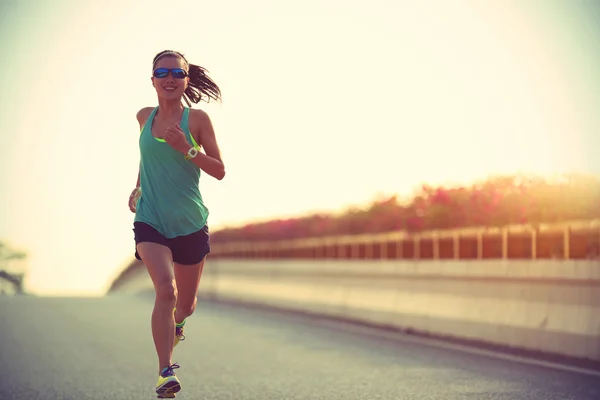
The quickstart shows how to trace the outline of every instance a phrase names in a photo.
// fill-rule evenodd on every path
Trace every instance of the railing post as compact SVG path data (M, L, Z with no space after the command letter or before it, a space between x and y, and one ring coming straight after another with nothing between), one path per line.
M346 247L343 241L337 243L336 259L342 259L346 257L345 254Z
M530 230L531 234L531 259L535 260L536 258L537 260L537 230L538 229L534 228Z
M504 260L508 259L508 229L505 227L503 227L501 232L502 234L502 259Z
M477 233L477 258L478 260L482 260L483 258L483 231L479 230Z
M337 243L336 239L331 239L328 246L329 246L330 250L331 253L330 258L335 259L337 256Z
M457 232L453 232L453 256L454 260L459 260L460 258L460 234Z
M301 243L300 244L296 244L295 250L295 254L299 256L297 257L303 259L309 258L305 246L302 246Z
M364 239L365 247L365 259L370 260L368 259L372 259L373 253L373 244L374 246L373 239L370 237L368 237L365 241Z
M570 259L570 227L568 224L563 230L563 259L567 260Z
M396 240L396 258L399 259L403 259L403 246L404 240L403 238Z
M351 245L351 259L358 259L359 255L359 246L357 242L352 242Z
M413 237L413 259L415 260L419 260L420 258L420 238L418 234L415 234Z
M318 259L322 257L322 246L317 243L317 244L314 245L315 249L315 259Z
M600 248L600 225L598 228L598 241L597 243ZM594 257L600 258L600 249L598 249L598 251L599 253L594 255Z

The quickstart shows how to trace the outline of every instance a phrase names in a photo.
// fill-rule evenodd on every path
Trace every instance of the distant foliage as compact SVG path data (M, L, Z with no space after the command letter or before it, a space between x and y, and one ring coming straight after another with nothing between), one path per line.
M3 242L0 242L0 261L9 260L18 260L23 259L27 257L26 253L22 251L18 251L13 249Z
M339 215L313 215L292 219L279 219L216 231L210 236L213 242L250 241L265 241L324 236L374 233L401 230L412 232L482 226L504 226L514 224L531 224L554 223L573 220L600 218L600 180L596 177L580 175L570 175L551 180L538 177L515 176L495 177L468 187L435 187L423 185L409 203L401 203L396 196L376 201L365 209L352 208Z

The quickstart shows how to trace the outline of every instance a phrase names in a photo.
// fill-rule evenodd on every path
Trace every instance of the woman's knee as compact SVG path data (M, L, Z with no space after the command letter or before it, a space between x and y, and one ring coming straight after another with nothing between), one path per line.
M157 301L170 302L176 303L177 298L178 294L176 285L174 280L165 280L157 283L155 287L156 297Z
M197 302L197 297L195 296L189 301L183 301L183 299L179 299L179 303L177 307L183 315L188 316L192 315L194 312L196 308Z

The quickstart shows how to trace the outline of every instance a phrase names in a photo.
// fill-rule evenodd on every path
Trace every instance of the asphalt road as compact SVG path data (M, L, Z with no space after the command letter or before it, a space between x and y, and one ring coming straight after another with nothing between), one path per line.
M396 339L384 338L345 328L343 324L323 323L311 318L202 302L186 328L187 339L177 347L174 358L182 367L176 371L183 385L177 399L262 400L356 400L360 399L421 400L501 400L535 399L576 400L600 400L600 378L572 372L568 372L464 353ZM119 295L102 298L62 298L0 297L0 400L72 399L156 399L154 391L157 364L149 328L152 298Z

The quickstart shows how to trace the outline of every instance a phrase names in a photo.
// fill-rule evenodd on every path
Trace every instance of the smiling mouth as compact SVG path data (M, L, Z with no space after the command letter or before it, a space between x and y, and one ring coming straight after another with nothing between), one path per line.
M166 91L171 92L172 92L176 90L178 88L175 86L166 86L162 88Z

